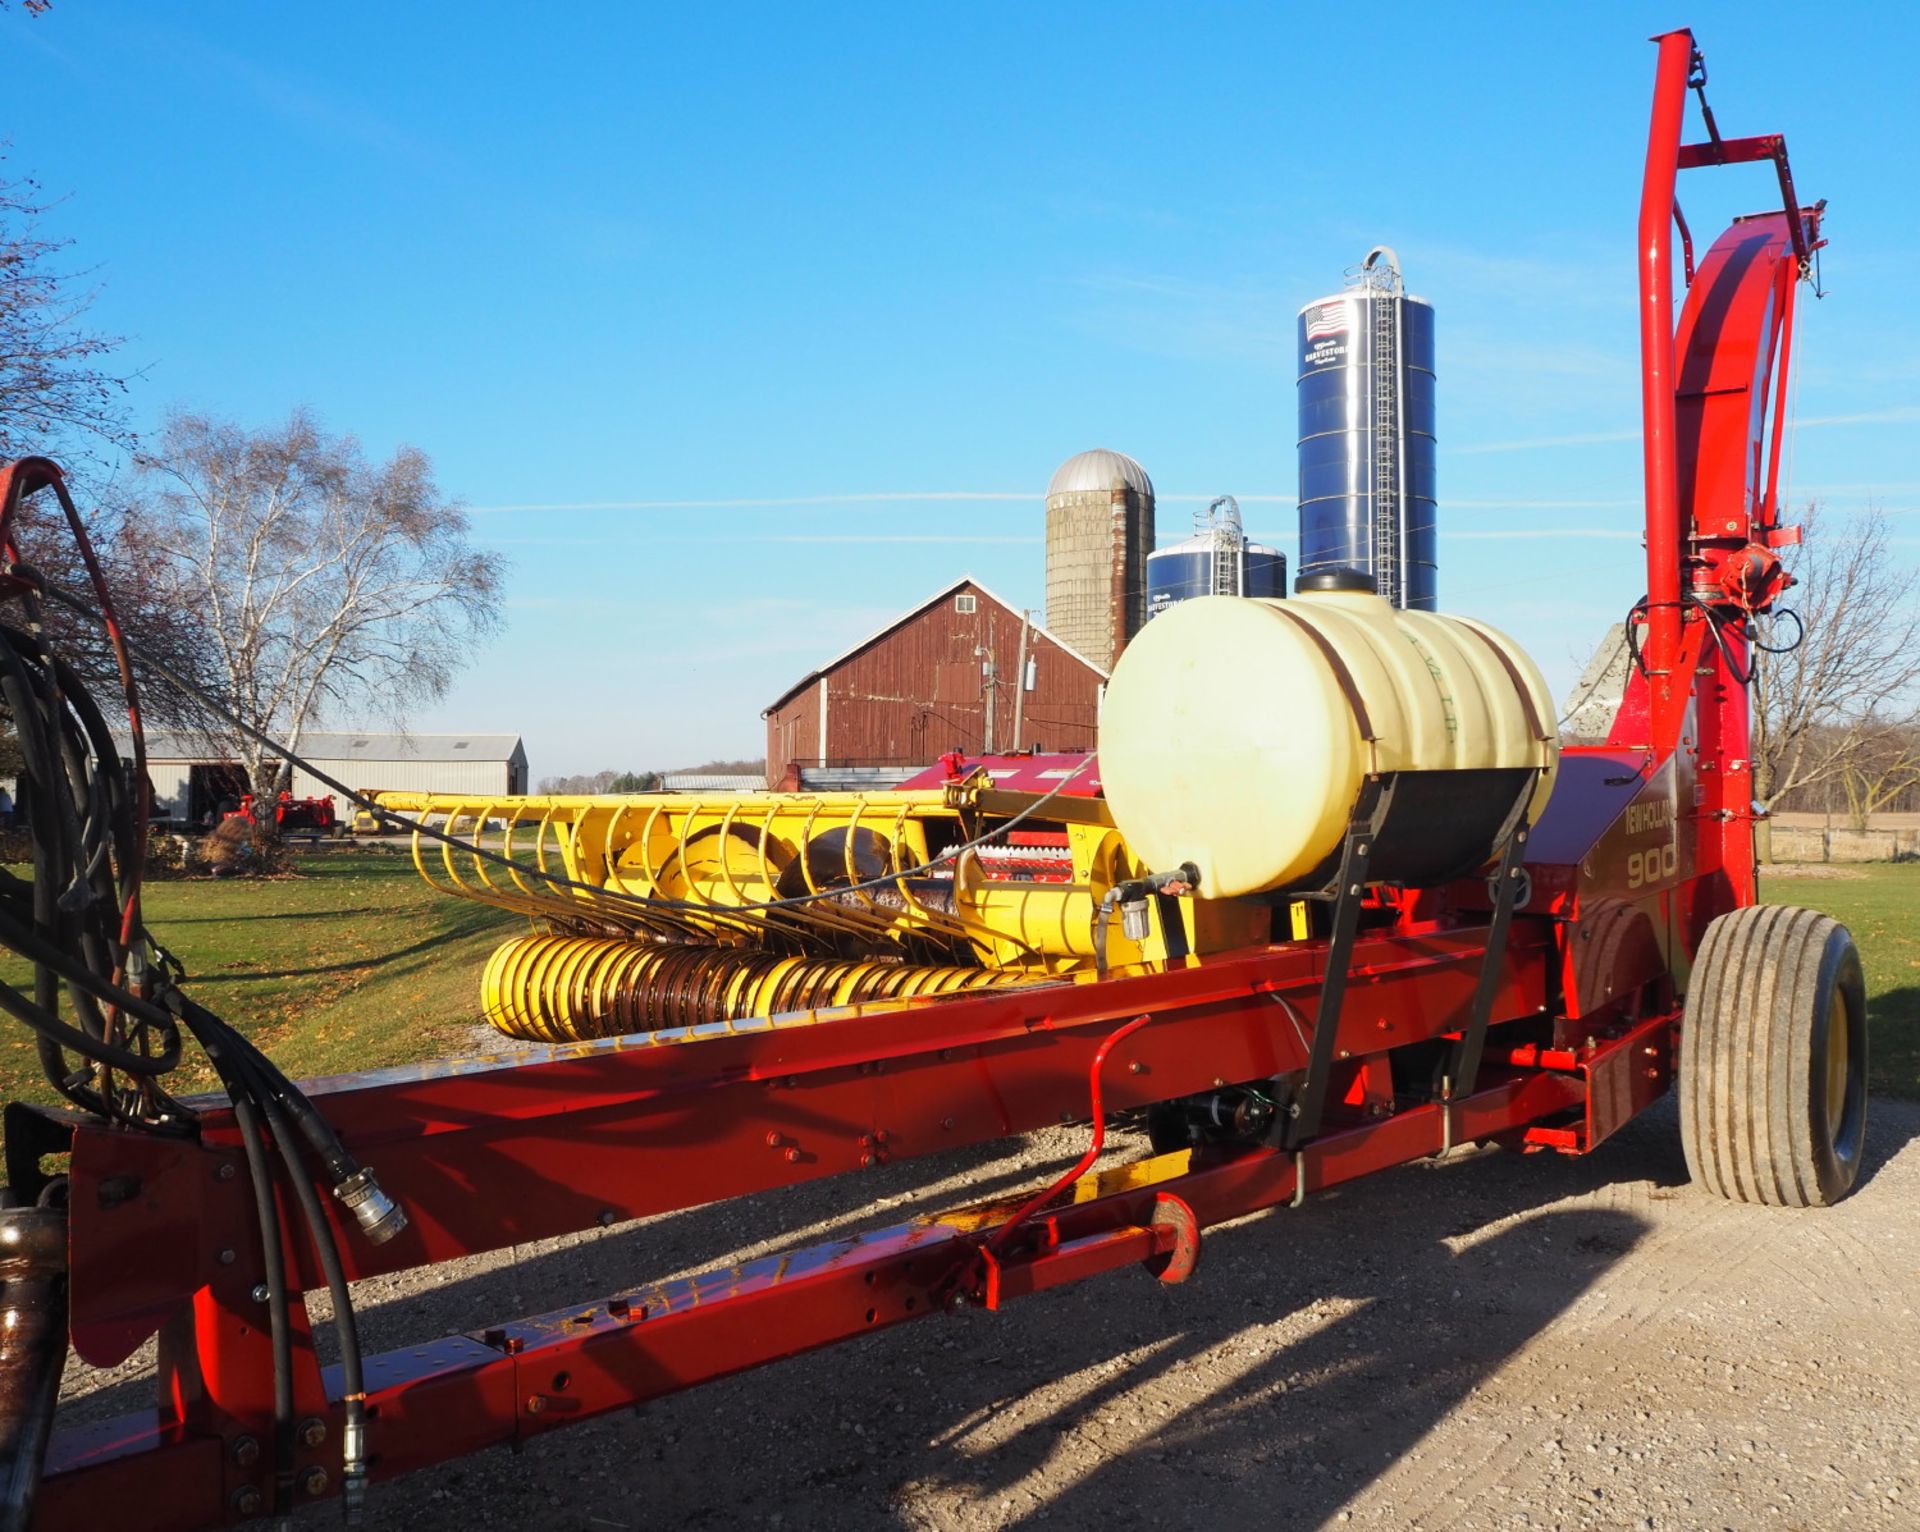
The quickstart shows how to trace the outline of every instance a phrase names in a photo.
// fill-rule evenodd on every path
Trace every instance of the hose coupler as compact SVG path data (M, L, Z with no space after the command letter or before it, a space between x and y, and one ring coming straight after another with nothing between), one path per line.
M383 1244L408 1227L406 1211L382 1190L370 1170L362 1168L336 1185L332 1193L352 1211L363 1232L374 1244Z

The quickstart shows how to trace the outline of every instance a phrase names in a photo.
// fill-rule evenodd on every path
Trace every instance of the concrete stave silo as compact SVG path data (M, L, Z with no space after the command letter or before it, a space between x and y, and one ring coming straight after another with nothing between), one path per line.
M1147 607L1147 558L1154 548L1154 489L1145 469L1129 456L1106 449L1094 449L1070 457L1053 475L1046 496L1046 625L1048 630L1102 667L1110 668L1130 638L1145 624Z

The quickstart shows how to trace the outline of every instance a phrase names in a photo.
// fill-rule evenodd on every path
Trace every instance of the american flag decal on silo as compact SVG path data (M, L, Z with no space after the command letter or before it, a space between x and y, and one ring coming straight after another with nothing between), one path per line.
M1348 329L1347 306L1343 301L1313 306L1306 311L1306 337L1310 340L1318 337L1346 333Z

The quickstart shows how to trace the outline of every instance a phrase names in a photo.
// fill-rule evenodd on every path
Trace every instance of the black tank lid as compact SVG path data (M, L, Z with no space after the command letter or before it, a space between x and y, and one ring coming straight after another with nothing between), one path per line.
M1376 593L1377 589L1374 579L1363 571L1349 567L1332 567L1301 575L1296 579L1294 587L1296 594L1315 592L1357 592Z

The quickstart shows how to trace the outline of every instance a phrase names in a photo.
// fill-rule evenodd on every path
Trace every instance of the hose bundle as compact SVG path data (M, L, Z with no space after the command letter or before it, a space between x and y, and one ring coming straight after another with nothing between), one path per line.
M199 1123L164 1087L183 1057L183 1032L197 1041L232 1102L252 1181L267 1282L275 1374L276 1511L291 1510L295 1457L290 1292L274 1176L290 1184L332 1296L344 1376L343 1501L350 1525L360 1520L366 1481L365 1416L360 1347L344 1272L313 1164L371 1240L384 1241L405 1227L406 1217L347 1151L304 1094L235 1028L185 994L181 966L145 929L140 908L148 819L144 732L130 653L98 558L57 466L31 457L0 468L0 600L13 605L18 620L0 620L0 704L17 731L22 762L16 795L18 817L32 841L32 876L26 880L0 867L0 941L34 965L31 994L0 981L0 1007L31 1030L47 1081L75 1107L133 1130L193 1136ZM25 497L51 490L86 568L94 609L54 590L21 558L15 543L17 513ZM132 761L123 761L112 730L47 619L47 598L99 620L125 702Z
M310 1157L370 1240L383 1243L406 1227L406 1215L349 1154L303 1092L235 1028L185 994L182 966L143 926L141 900L149 811L144 734L130 643L94 549L59 468L43 457L0 464L0 613L13 604L19 620L0 619L0 705L17 730L24 759L16 799L33 847L30 880L0 869L0 940L35 967L31 995L0 980L0 1008L32 1030L42 1067L52 1087L81 1110L131 1130L192 1137L198 1118L167 1092L164 1081L183 1058L183 1032L196 1040L231 1100L250 1173L262 1248L274 1362L275 1512L290 1512L295 1458L291 1302L275 1176L290 1184L330 1292L343 1374L342 1499L349 1526L362 1519L366 1484L365 1397L357 1327L337 1247ZM50 490L85 568L91 600L62 589L21 559L15 536L23 501ZM739 907L734 915L793 910L874 890L892 890L997 839L1033 815L1092 763L1090 759L1018 812L922 866ZM229 727L265 745L361 809L396 817L245 722L202 685L152 652L141 652L143 668ZM105 653L124 700L131 754L126 760L78 668L62 651L71 638L90 654ZM412 821L413 832L555 887L607 897L614 894ZM707 903L619 893L617 902L653 919L663 912L712 911ZM57 633L46 617L52 609L87 626L77 635Z

